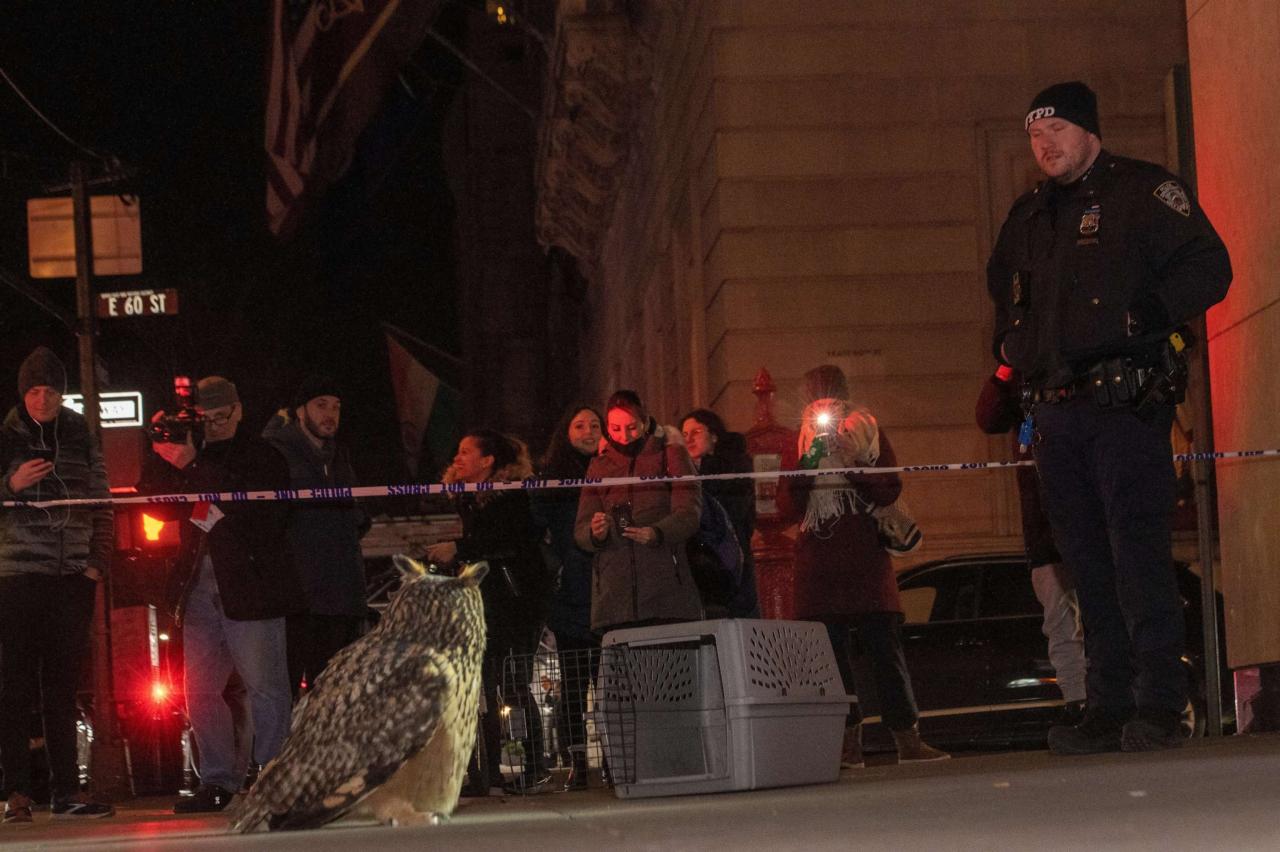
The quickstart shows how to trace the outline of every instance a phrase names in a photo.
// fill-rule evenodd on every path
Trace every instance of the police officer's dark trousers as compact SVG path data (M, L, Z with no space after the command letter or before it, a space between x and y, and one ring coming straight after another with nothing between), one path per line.
M1170 436L1173 407L1159 404L1139 416L1130 405L1101 407L1087 394L1064 402L1038 405L1034 413L1040 437L1035 450L1047 511L1060 552L1075 575L1084 628L1088 661L1087 698L1090 711L1100 711L1123 722L1136 710L1159 715L1182 712L1186 701L1186 676L1181 662L1185 641L1182 607L1171 556L1171 527L1175 483Z

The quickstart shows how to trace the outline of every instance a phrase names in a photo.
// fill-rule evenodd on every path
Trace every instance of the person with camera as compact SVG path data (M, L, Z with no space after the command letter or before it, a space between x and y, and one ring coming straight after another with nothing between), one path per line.
M1183 661L1185 638L1182 607L1172 556L1171 531L1176 486L1170 432L1186 375L1182 327L1226 296L1232 275L1227 249L1184 183L1157 165L1114 155L1102 147L1096 95L1085 83L1074 81L1052 85L1035 96L1023 121L1033 155L1046 180L1013 203L987 267L988 290L995 309L993 355L1023 375L1021 394L1027 444L1032 445L1055 542L1075 579L1087 646L1086 713L1081 724L1050 729L1049 749L1058 754L1156 750L1180 746L1188 686Z
M4 823L32 822L31 734L33 709L39 707L49 762L53 819L104 817L114 814L112 806L97 802L80 791L77 751L77 688L88 653L88 639L98 583L107 571L114 543L111 508L103 506L0 508L0 651L3 661L0 677L0 759L3 763ZM38 501L72 498L107 498L107 472L97 440L81 415L61 405L68 378L62 362L46 347L37 347L21 364L18 375L19 405L9 411L0 428L0 499Z
M903 485L898 474L851 473L840 475L783 477L776 495L781 516L800 524L795 546L794 583L795 617L825 623L846 691L858 695L871 683L856 689L852 660L855 646L869 661L883 720L893 736L900 762L937 761L950 756L922 742L918 727L918 712L901 637L903 614L895 577L876 512L897 502ZM898 463L891 443L869 414L850 405L847 379L835 365L821 365L804 375L806 400L796 453L783 454L784 470L850 467L894 467ZM844 767L862 766L861 709L855 702L847 721L841 761Z
M698 531L701 510L701 490L697 482L659 482L588 487L582 491L575 523L575 537L579 547L594 554L591 629L600 634L616 628L695 620L702 616L701 599L688 564L685 542ZM658 425L646 412L636 392L619 389L606 404L606 448L588 465L588 478L689 476L696 473L678 429Z
M194 796L177 801L175 813L222 811L243 782L236 770L236 747L232 714L223 695L232 671L237 671L247 688L253 724L253 761L263 766L276 755L288 731L291 709L287 663L285 616L306 610L305 592L285 542L289 504L281 501L220 501L189 504L155 504L181 521L182 545L170 586L170 602L183 629L185 685L188 713L197 748L200 785ZM286 460L268 442L240 428L243 412L236 385L221 376L209 376L198 381L196 422L159 413L154 421L171 440L152 441L155 455L163 463L149 462L139 489L143 493L201 493L289 489L290 477Z
M372 524L370 518L353 499L299 502L288 519L289 542L306 588L308 609L286 618L290 686L296 699L302 682L312 683L335 653L361 636L367 611L365 569L359 541ZM282 409L266 426L262 436L283 455L289 465L292 487L297 488L348 488L357 484L347 448L335 440L341 417L342 392L329 377L315 375L306 377L294 395L292 411Z

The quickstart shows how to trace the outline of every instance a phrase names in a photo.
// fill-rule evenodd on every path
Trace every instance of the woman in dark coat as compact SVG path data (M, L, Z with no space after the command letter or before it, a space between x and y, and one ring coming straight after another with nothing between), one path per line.
M857 631L858 644L871 663L883 719L893 735L901 761L941 760L949 756L922 743L917 729L918 715L901 641L902 612L892 565L881 543L877 519L870 512L896 502L902 487L898 474L847 474L821 477L783 477L778 488L778 506L783 516L800 523L795 556L795 617L825 622L847 691L856 694L851 661L851 628ZM870 415L849 407L847 386L842 371L828 364L805 375L809 404L804 411L797 454L783 456L784 469L836 467L892 467L898 464L891 444ZM846 731L842 765L861 766L861 713L855 704Z
M455 494L455 505L464 529L460 540L432 545L426 553L432 562L443 565L486 560L490 569L480 588L484 602L487 641L482 673L487 711L482 721L488 782L492 788L501 784L502 721L498 693L504 661L510 656L522 663L536 652L550 594L550 582L538 546L538 532L531 518L528 497L523 491L507 490ZM442 477L444 482L520 481L532 477L532 465L524 443L494 431L476 429L462 438L455 458ZM516 672L510 679L512 712L523 711L530 736L522 743L527 757L517 786L524 788L542 782L535 775L535 757L542 753L541 721L530 691L531 673Z
M575 538L580 547L593 552L592 630L601 633L624 626L697 620L702 616L701 602L689 568L684 544L698 530L701 508L700 488L696 482L652 483L584 488L575 523ZM693 465L677 430L660 427L647 414L634 391L616 391L606 407L606 449L589 464L588 477L610 478L693 474Z
M551 558L556 567L557 580L552 597L547 626L554 634L560 663L561 697L558 724L562 749L568 747L572 762L572 771L565 787L582 788L587 784L586 729L585 719L587 694L600 641L591 629L592 554L580 548L573 536L581 488L562 488L535 492L532 506L536 523L547 529ZM548 479L583 479L590 462L598 452L602 434L602 418L591 405L575 404L566 410L551 437L547 451L540 464L539 476Z
M726 510L743 554L741 577L738 588L727 603L725 615L732 618L760 618L751 542L755 526L755 496L753 479L705 480L702 485L704 495L712 497ZM701 474L717 474L751 472L754 468L752 459L747 450L746 439L741 433L729 432L718 414L707 409L695 409L681 418L681 432L696 470Z

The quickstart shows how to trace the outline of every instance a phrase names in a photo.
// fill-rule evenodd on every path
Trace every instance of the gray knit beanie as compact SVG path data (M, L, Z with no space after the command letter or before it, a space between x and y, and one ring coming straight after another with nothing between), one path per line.
M66 368L52 351L46 347L38 346L21 364L18 375L18 388L20 396L24 396L31 388L39 386L48 386L61 393L66 392L67 380Z

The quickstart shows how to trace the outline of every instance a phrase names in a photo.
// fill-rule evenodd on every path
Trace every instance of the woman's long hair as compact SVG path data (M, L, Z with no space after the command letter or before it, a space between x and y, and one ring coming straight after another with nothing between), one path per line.
M550 478L580 478L585 474L591 455L584 455L571 444L568 437L568 428L573 419L585 411L594 415L599 423L603 435L604 419L593 405L582 403L575 403L565 409L550 438L547 449L539 463L539 475Z
M676 425L678 429L683 429L683 424L689 419L693 419L712 433L716 440L716 446L722 441L729 432L723 421L717 413L709 409L699 408L691 411L680 418ZM714 447L712 453L714 454Z
M519 481L532 476L532 466L526 444L519 439L506 435L495 430L482 428L469 431L462 436L462 440L469 438L476 442L482 454L493 457L494 461L489 479L499 481ZM444 473L442 480L447 483L455 481L454 469L451 463Z

